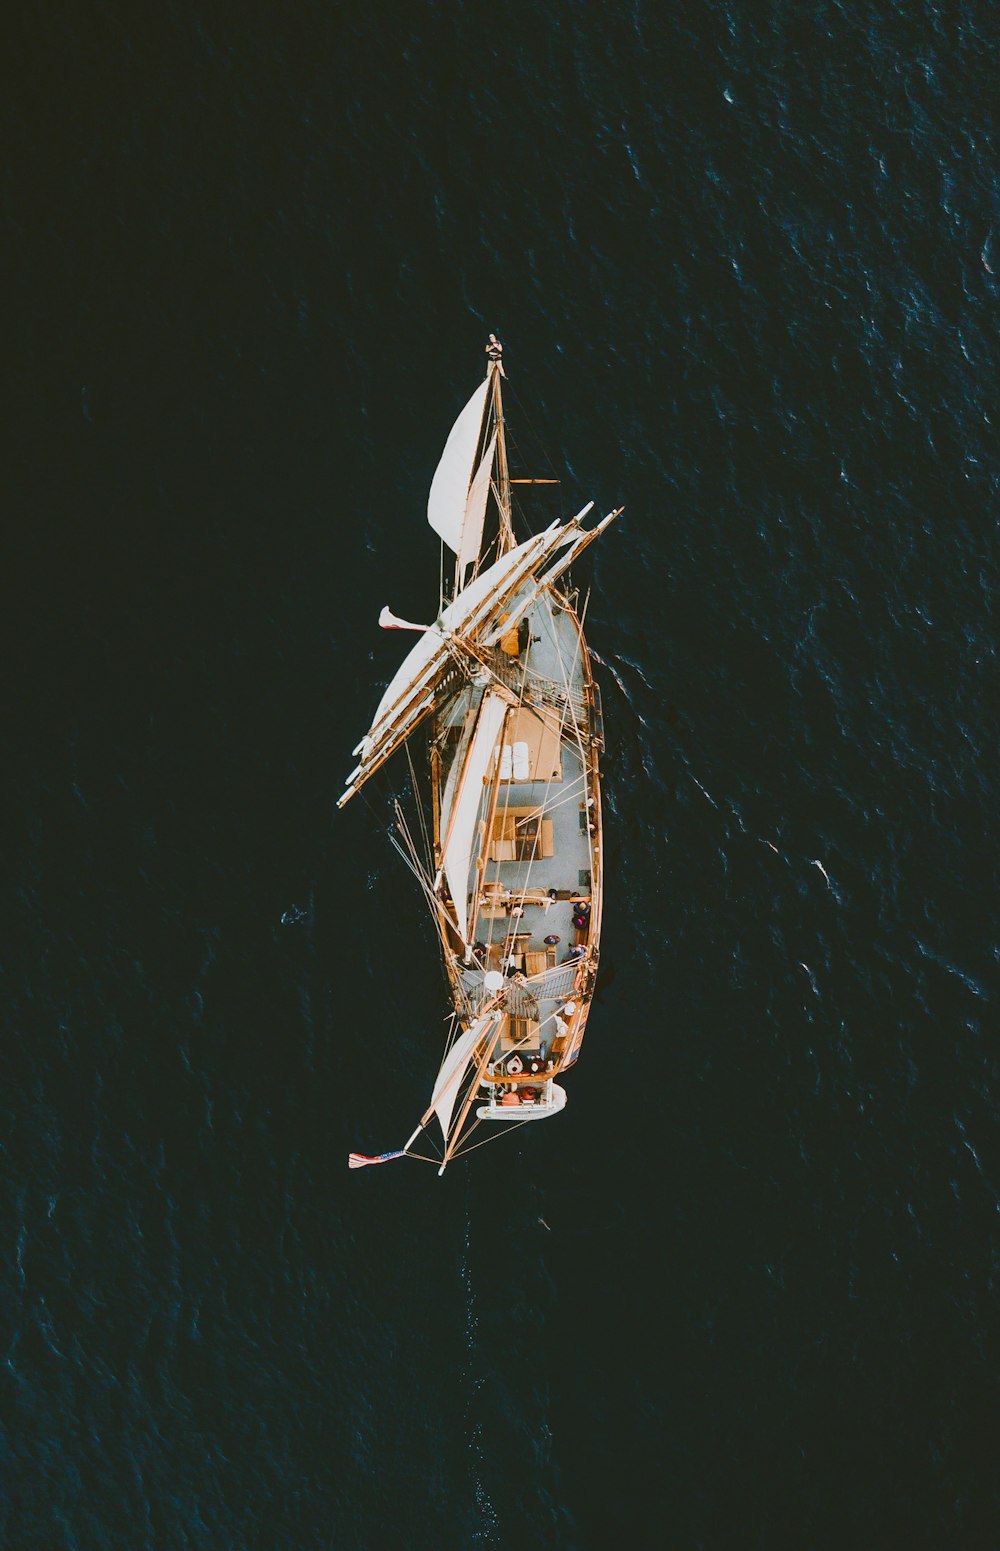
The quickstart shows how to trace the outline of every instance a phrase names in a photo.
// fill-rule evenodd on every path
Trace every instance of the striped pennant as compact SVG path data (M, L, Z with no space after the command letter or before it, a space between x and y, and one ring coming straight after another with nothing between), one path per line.
M349 1153L348 1164L349 1169L356 1169L381 1163L405 1156L405 1150L389 1152L375 1156L363 1155L359 1153Z

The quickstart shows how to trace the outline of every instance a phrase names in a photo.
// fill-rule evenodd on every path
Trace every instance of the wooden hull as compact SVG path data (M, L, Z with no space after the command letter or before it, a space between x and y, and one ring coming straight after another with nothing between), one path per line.
M456 1016L467 1029L488 1004L500 1005L504 1021L479 1085L478 1119L532 1119L559 1112L566 1096L553 1080L577 1061L589 1017L597 971L603 903L603 842L599 759L604 745L600 703L582 627L571 597L553 589L538 594L521 629L522 649L508 641L506 658L492 663L511 699L499 745L483 788L469 878L472 907L464 942L460 917L441 874L441 856L448 842L449 796L457 782L464 729L475 721L477 688L467 685L439 715L432 735L431 766L436 874L442 917L454 925L443 933L444 964Z

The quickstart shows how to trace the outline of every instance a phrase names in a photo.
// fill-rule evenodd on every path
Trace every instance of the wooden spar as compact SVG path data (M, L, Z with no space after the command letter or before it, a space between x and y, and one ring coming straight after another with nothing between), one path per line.
M487 646L494 645L501 637L516 626L533 605L540 592L547 586L553 586L560 575L621 512L625 508L620 508L608 514L591 530L577 529L578 537L572 542L569 558L557 561L549 573L536 574L534 579L537 585L531 595L524 599L503 622L502 626L495 624L486 631L482 644Z
M534 593L522 602L503 623L502 631L506 632L515 627L528 611L541 591L547 587L553 587L561 576L605 529L625 508L618 508L610 513L590 530L579 530L579 536L573 541L567 556L559 558L549 572L536 576L537 586ZM486 635L483 643L488 646L496 643L501 634L501 626L494 625Z
M469 757L475 740L476 731L486 698L485 693L478 705L470 708L468 715L473 720L465 750L465 759L456 784L455 794L448 820L448 826L441 845L442 853L446 852L450 841L456 816L465 784Z
M544 1087L545 1083L559 1075L559 1070L554 1064L551 1070L532 1073L527 1071L515 1074L500 1072L492 1074L482 1072L478 1082L491 1085L528 1086Z
M530 547L494 591L481 600L467 619L461 621L462 633L453 632L441 637L440 649L428 662L415 681L411 682L379 718L378 727L388 726L395 711L413 708L420 695L431 695L431 703L415 712L400 733L387 738L378 758L369 768L363 762L352 774L349 786L338 800L337 807L342 807L381 766L401 744L434 710L433 693L444 671L448 669L454 651L463 647L475 651L467 637L488 623L492 614L499 611L537 566L544 564L565 539L566 530L574 528L580 533L579 521L589 507L563 525L554 524L530 542Z
M554 478L510 478L509 483L512 485L553 485L558 484L562 481Z
M494 607L501 607L510 592L517 591L536 564L544 564L549 555L559 545L552 540L561 539L567 528L574 527L580 532L578 518L573 518L561 526L554 524L530 541L531 546L519 562L498 585L496 591L483 598L467 618L461 620L461 635L457 630L441 636L440 645L445 650L428 660L427 668L431 667L454 644L461 644L463 637L476 630L489 616ZM425 687L421 676L402 691L400 695L384 712L378 721L380 725L387 723L403 702L418 692L418 686ZM438 633L439 622L429 629Z
M503 408L499 363L495 363L493 369L493 403L497 437L496 447L498 480L497 494L500 517L500 554L513 547L516 541L513 533L510 494L510 481L507 457Z
M367 767L360 767L348 787L338 800L337 807L341 808L382 766L435 709L434 701L439 684L453 665L451 654L452 642L448 642L448 650L437 665L438 671L421 686L423 693L431 696L431 702L406 728L399 736L387 740L375 762ZM398 698L402 701L406 698L405 693ZM416 697L411 693L411 699Z
M570 552L567 558L560 557L560 561L552 570L553 581L577 559L589 546L623 511L624 506L613 510L592 528L588 530L579 529L579 535L569 547ZM543 585L549 583L549 575L543 575L539 579Z
M459 540L459 548L455 555L455 565L452 595L452 600L456 599L466 584L466 573L471 565L473 578L479 574L481 558L481 542L480 551L472 560L462 563L461 550L464 539L464 529L468 514L468 501L488 440L487 433L489 422L488 402L484 400L484 410L466 492L466 508ZM494 369L491 361L487 370L487 378Z
M497 1017L496 1034L493 1042L494 1046L503 1024L503 1017L499 1006L500 998L495 996L478 1015L482 1018L487 1012ZM417 1127L418 1131L425 1128L430 1122L435 1113L435 1106L432 1102L425 1111ZM460 1083L463 1075L460 1071L456 1076L456 1081ZM482 1065L487 1064L489 1059L488 1053L486 1059ZM477 1083L480 1079L477 1074ZM492 1052L492 1044L489 1051Z
M455 926L448 916L442 901L434 892L420 868L415 846L397 800L394 805L397 817L396 827L403 839L402 843L395 835L390 835L390 841L410 867L422 888L429 905L433 922L441 944L442 953L446 955L450 950L449 936L455 934Z
M440 864L441 852L440 821L440 784L441 762L440 750L436 742L432 745L430 760L431 769L433 866L436 871Z
M500 383L502 372L502 362L490 360L488 367L490 386L489 411L484 416L470 480L470 492L489 441L491 413L497 439L497 467L498 479L490 481L501 514L499 555L515 545L515 541L510 520L510 509L509 486L509 480L506 475L507 468ZM465 584L465 572L471 564L473 577L479 574L483 556L482 551L473 560L463 564L458 553L456 557L453 598L457 597Z
M503 1013L497 1018L494 1031L472 1080L458 1120L451 1130L452 1141L446 1143L444 1156L439 1171L440 1176L453 1155L470 1108L476 1097L483 1073L491 1058L498 1042L504 1023Z
M480 668L484 668L491 674L492 686L498 692L506 692L506 686L496 676L474 642L454 634L448 643L450 653L439 665L439 671L421 687L426 695L430 695L432 703L424 708L420 714L410 721L401 735L388 740L375 763L368 767L361 767L355 779L338 800L337 807L341 808L392 756L412 734L437 708L435 701L441 682L453 668L455 657L462 652Z
M497 807L500 781L501 759L497 757L487 813L485 834L476 859L476 879L468 913L468 923L470 932L474 930L482 891L484 864L483 857L487 850ZM501 724L496 747L502 749L511 709L507 709Z

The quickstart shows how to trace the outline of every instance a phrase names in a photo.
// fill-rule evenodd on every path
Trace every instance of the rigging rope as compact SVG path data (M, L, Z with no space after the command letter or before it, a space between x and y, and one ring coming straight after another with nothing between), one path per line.
M554 692L557 681L529 667L527 649L521 663L516 693L519 707L533 712L544 725L554 731L567 755L574 742L581 772L567 781L559 780L560 794L553 800L553 771L547 776L542 801L531 812L537 822L522 881L507 891L512 901L519 893L522 899L530 892L532 874L537 862L550 859L542 857L542 818L573 799L581 788L586 795L590 767L579 720L586 712L585 692L575 691L573 681L584 645L583 624L587 604L578 618L565 594L553 582L541 585L521 616L530 627L533 619L544 607L544 623L557 659L564 695L557 705L534 705L525 697L529 680L542 687L549 700L560 700ZM433 887L437 860L408 736L405 740L409 773L426 865L422 865L420 853L398 799L395 803L397 834L390 832L390 839L427 898L454 994L461 985L462 966L449 939L455 931L441 896ZM504 442L506 427L499 392L491 397L492 415L484 417L482 443L488 444L491 422L497 431L497 479L491 477L490 489L500 514L500 531L484 552L501 554L504 535L514 542L511 497ZM462 1156L535 1119L535 1114L522 1120L508 1119L495 1134L470 1145L470 1139L482 1122L474 1113L470 1124L467 1117L460 1123L451 1157ZM576 637L569 672L564 661L552 605L557 598L576 626ZM496 682L503 682L475 642L462 639L455 642L451 658L469 678L468 657L483 664ZM475 904L476 910L469 923L473 936L482 906L489 863L490 835L484 835L481 852L482 866L473 895L466 900L466 909ZM446 1019L445 1059L462 1029L462 1016L456 1007ZM504 927L501 959L508 959L520 917L511 915ZM556 1015L555 1010L511 1046L514 1051L528 1044ZM507 779L503 796L502 817L505 832L510 815L513 786L524 784ZM484 1068L481 1061L474 1064L469 1085L465 1090L465 1101L469 1109L476 1102L472 1093ZM439 589L440 611L445 607L445 544L440 545ZM490 914L487 953L499 946L498 918ZM594 865L594 842L589 822L586 831L587 853L593 879ZM442 1161L407 1151L407 1156L433 1163ZM472 576L478 576L485 556L481 553L474 566ZM496 861L494 883L501 884L501 861ZM475 721L479 707L471 703L466 714ZM535 586L538 579L533 575L524 578L524 586ZM363 792L369 810L375 816L375 808ZM496 813L496 797L491 797L491 812ZM449 1158L449 1142L445 1139L444 1156ZM461 739L454 753L456 757L462 748ZM509 599L512 612L516 593ZM435 714L435 724L441 725L440 715ZM506 483L506 509L502 498ZM566 735L569 721L572 737ZM558 727L553 727L558 712Z

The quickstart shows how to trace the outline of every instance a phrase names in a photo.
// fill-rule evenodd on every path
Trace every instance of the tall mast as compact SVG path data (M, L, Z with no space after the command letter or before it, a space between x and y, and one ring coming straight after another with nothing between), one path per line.
M499 516L498 557L516 546L516 540L512 528L510 486L505 437L505 427L501 383L503 377L502 346L491 335L491 342L487 347L487 402L478 457L488 453L491 437L495 436L495 461L489 485L496 498ZM460 550L456 555L453 597L457 596L464 584L466 571L472 566L474 575L478 573L483 557L481 553L473 559L463 559ZM480 516L485 508L487 493L483 489Z
M496 450L496 464L497 478L494 486L500 515L499 553L514 547L516 541L513 533L509 474L507 456L504 413L501 385L502 373L502 360L491 360L489 368L492 378L492 408L497 437Z

